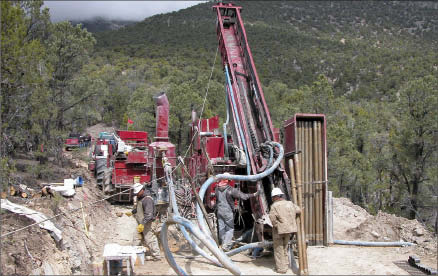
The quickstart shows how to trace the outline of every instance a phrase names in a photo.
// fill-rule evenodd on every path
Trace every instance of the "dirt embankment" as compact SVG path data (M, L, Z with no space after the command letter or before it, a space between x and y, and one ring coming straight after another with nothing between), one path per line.
M73 155L83 157L87 156L86 148L80 152L66 152L65 156L72 161L69 167L63 168L50 164L52 170L57 171L52 182L63 182L64 178L82 176L84 180L84 186L75 189L76 193L72 198L61 197L58 193L54 196L41 196L41 189L44 185L39 181L26 176L24 184L34 189L35 194L27 198L9 196L7 199L12 202L32 209L42 213L49 217L62 213L64 214L51 220L62 232L63 238L61 242L57 244L47 230L41 229L36 225L14 233L1 239L1 274L5 275L18 274L52 274L56 275L91 274L91 268L90 264L102 255L102 249L105 242L104 230L108 225L104 221L113 221L115 216L110 204L104 200L90 206L90 204L103 198L86 168L86 163L79 159L73 159ZM32 219L2 210L1 218L2 222L1 231L2 235L33 223ZM88 232L84 229L86 224ZM85 207L81 210L81 204Z
M425 255L436 254L437 250L437 238L420 223L416 220L411 220L391 214L379 211L376 216L372 216L364 209L359 206L355 205L347 198L335 198L333 202L334 212L334 231L335 239L373 241L404 241L417 244L417 254Z

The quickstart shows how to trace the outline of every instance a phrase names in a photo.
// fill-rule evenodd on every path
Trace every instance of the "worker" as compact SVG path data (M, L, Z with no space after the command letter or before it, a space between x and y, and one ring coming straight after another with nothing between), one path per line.
M272 190L271 195L273 202L269 213L269 217L271 221L273 230L272 230L274 253L276 268L277 273L285 274L287 272L289 263L288 254L288 244L292 234L297 232L296 215L301 213L301 209L296 205L290 201L284 199L282 190L276 187Z
M155 234L157 231L157 222L155 221L156 215L156 210L155 206L154 201L149 190L144 188L143 184L137 183L133 186L133 192L137 199L137 203L132 213L134 214L138 224L137 229L138 233L142 236L142 240L144 244L149 250L151 256L148 256L147 259L152 260L159 260L161 259L159 246L157 238Z
M255 193L249 194L242 193L239 189L234 188L229 185L229 180L227 179L220 180L215 189L216 201L215 207L219 230L219 237L224 251L229 251L232 246L232 240L234 233L234 199L239 198L243 200L258 196L259 190ZM228 173L223 173L226 175L231 175Z

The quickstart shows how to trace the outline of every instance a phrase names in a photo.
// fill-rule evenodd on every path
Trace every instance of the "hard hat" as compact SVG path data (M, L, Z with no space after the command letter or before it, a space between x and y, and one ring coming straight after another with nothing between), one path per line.
M133 188L133 192L134 194L138 194L141 190L143 187L143 185L139 183L135 183L137 184L134 184Z
M283 195L283 193L280 188L277 188L277 187L273 189L271 193L271 197Z
M227 179L221 179L218 183L219 186L224 186L228 185L229 180ZM227 172L224 172L226 173L223 173L223 175L228 175L226 176L231 175Z

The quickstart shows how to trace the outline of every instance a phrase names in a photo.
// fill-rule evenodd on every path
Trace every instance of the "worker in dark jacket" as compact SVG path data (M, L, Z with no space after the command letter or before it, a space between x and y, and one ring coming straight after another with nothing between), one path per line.
M251 194L247 194L243 193L238 189L229 186L229 180L225 179L221 179L217 185L215 190L216 200L216 211L218 223L219 233L219 237L224 251L229 251L232 246L232 240L234 233L234 199L241 198L239 199L245 200L258 195L259 191L255 193Z
M137 229L138 233L143 236L142 239L144 243L145 247L149 249L151 255L150 259L155 260L159 260L161 259L159 246L157 238L155 234L157 232L157 222L155 221L156 215L156 210L154 202L149 190L145 190L142 184L136 183L133 188L134 189L134 193L137 197L137 203L133 212L138 224Z
M272 229L274 253L277 273L285 274L287 272L289 261L288 262L287 246L292 234L297 232L296 215L301 213L301 209L296 205L290 201L286 200L282 197L283 193L280 188L274 188L271 193L271 195L273 202L269 214L273 229Z

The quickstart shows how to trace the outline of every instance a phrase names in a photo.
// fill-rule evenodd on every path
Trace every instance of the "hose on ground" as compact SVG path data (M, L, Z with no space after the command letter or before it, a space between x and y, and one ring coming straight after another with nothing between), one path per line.
M237 254L243 251L250 249L264 247L262 248L271 247L273 244L273 242L264 241L262 242L257 242L244 245L238 248L232 250L226 253L227 256L232 256Z
M180 225L184 228L189 230L200 242L204 244L219 261L226 268L234 275L241 275L240 269L234 265L230 258L221 250L216 246L209 242L207 236L195 225L188 220L177 215L172 216L174 217L168 219L162 226L161 237L163 247L166 259L171 266L178 275L186 275L185 271L180 267L176 263L168 247L167 240L167 229L169 225L175 223Z
M175 216L180 217L180 215L177 204L173 184L172 175L171 177L172 169L170 163L168 162L166 157L164 157L164 168L166 180L169 186L169 191L171 202L171 206ZM194 250L201 255L212 262L213 263L218 266L222 266L218 261L211 256L209 255L196 244L187 232L185 228L185 227L180 224L178 224L179 228L183 235L189 243L193 250ZM167 234L166 237L166 242L167 240ZM168 248L164 250L168 250ZM164 228L164 223L163 226ZM163 243L163 238L162 241Z
M412 246L416 245L414 243L406 242L378 242L358 241L354 241L338 240L334 240L334 244L345 245L365 246L374 247L389 247L408 246Z

